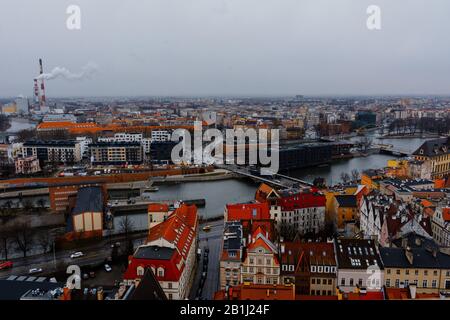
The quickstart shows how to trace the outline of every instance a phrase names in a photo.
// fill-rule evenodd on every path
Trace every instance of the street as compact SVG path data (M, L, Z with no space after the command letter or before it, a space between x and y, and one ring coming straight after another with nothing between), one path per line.
M105 238L100 240L94 244L74 249L57 251L54 256L52 252L46 254L30 256L31 257L17 259L13 259L13 268L0 271L0 279L6 278L11 275L28 275L29 269L34 268L43 268L43 273L38 275L42 276L48 274L52 274L55 270L55 260L56 262L56 268L61 268L61 265L67 266L73 264L83 266L103 262L107 257L111 255L111 250L110 241L115 242L120 240L123 236L117 235L112 240ZM73 259L69 258L71 254L77 251L82 251L85 256ZM139 239L141 235L137 234L132 237L134 239Z
M209 249L207 274L206 279L202 288L202 292L200 298L209 300L213 299L215 293L219 287L219 269L221 245L223 234L223 220L207 223L200 225L199 238L199 246L202 250L202 254L198 262L196 273L190 294L190 299L194 299L197 298L197 292L200 286L201 275L203 271L204 250L207 246ZM202 228L207 225L211 226L211 231L204 232Z

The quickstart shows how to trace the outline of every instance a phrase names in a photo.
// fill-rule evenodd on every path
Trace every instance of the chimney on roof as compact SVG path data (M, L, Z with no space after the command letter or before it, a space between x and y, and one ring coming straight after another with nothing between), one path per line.
M405 254L407 259L411 266L413 263L413 254L410 247L408 246L405 251Z
M432 255L435 259L437 256L437 254L438 250L434 247L432 250Z
M416 295L417 287L415 284L410 284L409 287L411 299L416 299Z
M408 245L408 239L406 238L402 238L402 248L406 249Z

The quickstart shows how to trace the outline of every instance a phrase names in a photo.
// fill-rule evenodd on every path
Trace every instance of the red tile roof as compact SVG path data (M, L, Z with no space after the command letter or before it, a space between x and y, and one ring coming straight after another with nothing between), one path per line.
M230 287L228 294L223 290L216 292L214 299L217 300L285 300L295 300L295 286L291 285L275 285L253 284L242 284L238 286Z
M296 209L308 208L315 207L325 207L326 203L326 197L322 194L313 189L308 192L302 192L298 193L288 196L286 196L278 200L278 205L282 206L282 211L292 211Z
M168 212L169 210L169 206L167 204L161 203L153 203L148 205L148 212Z
M157 267L162 266L165 270L163 278L156 273L157 280L170 281L178 281L184 269L187 258L192 245L195 242L198 223L197 209L195 205L189 206L183 203L181 207L177 208L166 220L150 229L146 245L139 247L136 251L135 256L131 257L130 263L124 275L124 279L135 279L137 276L137 266L148 267ZM141 248L143 250L148 249L154 258L142 257L137 258L136 255ZM157 247L162 248L160 251L165 253L158 256L155 252L158 252Z
M256 203L234 204L229 204L226 206L227 214L227 221L253 220L259 220L270 219L270 211L268 203Z

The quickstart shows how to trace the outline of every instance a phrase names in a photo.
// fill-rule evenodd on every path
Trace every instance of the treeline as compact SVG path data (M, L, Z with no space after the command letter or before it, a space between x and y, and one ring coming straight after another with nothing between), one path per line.
M397 119L390 123L387 129L387 133L390 135L405 135L410 134L410 135L427 133L444 134L448 134L450 131L450 116L443 118L433 118L427 117L419 118L415 118Z

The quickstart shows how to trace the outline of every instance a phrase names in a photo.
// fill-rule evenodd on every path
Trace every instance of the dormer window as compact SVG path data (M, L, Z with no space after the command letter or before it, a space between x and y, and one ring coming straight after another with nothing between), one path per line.
M144 268L142 266L138 266L137 269L137 276L143 276L144 274Z
M157 271L158 278L159 277L164 277L164 268L160 267L159 267Z

